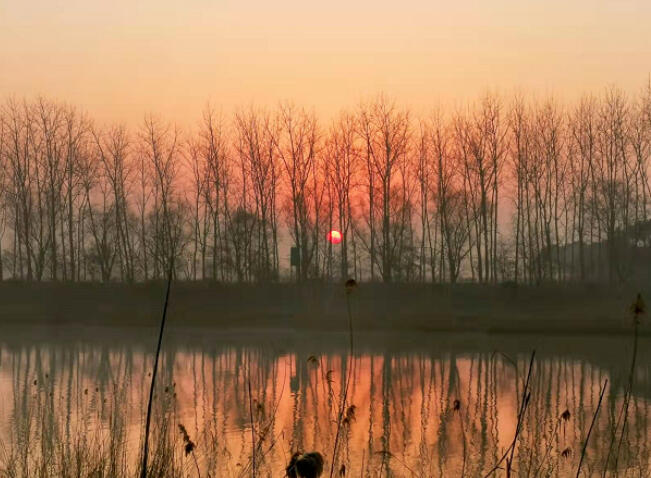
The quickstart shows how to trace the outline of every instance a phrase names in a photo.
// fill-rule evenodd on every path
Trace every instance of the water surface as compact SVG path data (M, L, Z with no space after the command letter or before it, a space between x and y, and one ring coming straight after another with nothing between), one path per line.
M176 476L250 476L254 465L257 476L284 476L284 466L294 450L317 450L325 454L328 477L337 440L336 476L469 476L482 476L494 467L514 439L532 350L536 352L530 379L528 404L523 414L512 466L519 476L575 476L585 438L597 407L601 386L609 380L582 465L583 476L611 475L616 465L619 476L648 476L651 465L649 441L651 402L649 339L640 339L632 396L628 406L623 438L612 430L623 425L623 397L629 378L632 348L632 337L497 336L464 334L356 334L351 357L347 335L315 333L245 332L224 334L212 329L171 329L166 334L154 410L153 462ZM156 332L151 330L102 328L86 329L8 329L0 342L0 468L17 476L60 475L63 468L77 468L88 474L95 465L106 476L134 476L137 468ZM183 425L196 448L186 455L179 425ZM338 426L347 376L350 377L342 424Z

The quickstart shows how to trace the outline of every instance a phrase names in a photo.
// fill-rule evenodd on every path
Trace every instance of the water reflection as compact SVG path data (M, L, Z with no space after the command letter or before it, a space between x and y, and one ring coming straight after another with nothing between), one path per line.
M531 395L512 465L518 476L575 476L584 438L596 408L601 384L608 378L610 383L589 443L583 467L586 476L612 475L614 459L607 460L620 439L611 432L619 419L630 354L629 339L441 336L437 337L359 336L356 356L348 357L345 337L334 335L229 335L173 332L166 339L155 405L154 464L171 476L203 476L251 476L254 444L257 476L281 476L293 450L318 450L324 454L329 472L342 396L342 379L352 366L348 405L352 405L342 428L335 471L345 471L346 476L480 476L492 468L513 440L531 348L538 349L531 379ZM11 476L62 476L61 470L77 467L83 474L99 468L98 476L134 476L140 449L153 346L146 333L102 329L83 337L35 338L34 331L6 336L0 348L0 433L3 443L0 468ZM627 425L617 460L619 476L648 476L651 464L649 439L651 402L648 339L642 341ZM185 455L178 425L183 424L196 446L195 454Z

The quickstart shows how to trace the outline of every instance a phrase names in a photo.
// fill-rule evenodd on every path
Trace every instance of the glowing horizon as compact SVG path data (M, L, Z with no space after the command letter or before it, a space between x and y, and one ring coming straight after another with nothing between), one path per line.
M226 111L252 103L269 106L286 99L316 110L320 116L328 116L382 91L417 110L428 109L438 103L456 103L471 100L489 88L509 93L515 89L572 98L614 84L631 93L639 90L650 77L651 37L646 20L651 17L651 3L643 0L589 2L576 0L569 5L557 0L525 5L514 0L497 0L493 2L432 2L407 0L396 7L394 2L361 0L353 3L335 0L325 7L292 0L270 3L259 1L143 1L134 6L125 0L107 3L64 0L59 2L33 1L0 3L0 97L11 95L32 97L40 94L80 106L100 121L138 122L150 111L183 124L196 124L207 101Z

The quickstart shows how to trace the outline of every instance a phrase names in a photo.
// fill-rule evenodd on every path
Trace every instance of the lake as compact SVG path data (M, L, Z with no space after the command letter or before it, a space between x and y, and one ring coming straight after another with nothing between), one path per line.
M359 477L484 476L506 455L516 476L576 476L584 442L599 403L601 386L608 381L583 458L581 476L639 476L650 476L651 339L640 337L631 397L626 407L625 394L629 381L633 343L632 337L447 334L363 333L355 334L352 357L347 334L285 331L227 332L210 329L167 329L154 402L151 454L152 476L284 476L284 468L293 451L319 451L325 456L325 475ZM4 330L0 342L0 473L9 476L137 476L157 331L137 328L14 327ZM187 455L181 424L195 447ZM506 476L504 459L493 476ZM507 452L518 430L514 453ZM336 464L331 463L337 441ZM536 352L529 375L532 351Z

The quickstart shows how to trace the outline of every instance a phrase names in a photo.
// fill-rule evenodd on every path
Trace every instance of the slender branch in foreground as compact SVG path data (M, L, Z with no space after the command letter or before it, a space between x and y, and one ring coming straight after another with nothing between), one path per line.
M608 452L604 464L602 476L605 477L607 472L615 441L618 430L623 416L623 422L617 447L614 457L614 462L613 469L617 469L620 450L626 427L628 415L629 405L632 393L638 346L638 328L640 321L640 316L645 313L645 305L640 293L638 293L636 300L631 306L631 311L633 314L633 323L634 327L633 340L633 350L627 385L625 391L623 403L613 430L612 430Z
M250 412L251 428L252 452L251 462L252 466L252 477L256 477L256 453L255 430L255 426L253 412L252 395L250 373L250 359L249 357L248 384L249 412Z
M169 300L174 267L174 258L171 257L165 299L160 327L156 352L152 374L152 377L148 402L145 430L143 457L142 461L141 478L146 478L147 474L149 444L148 442L150 431L151 416L153 399L154 392L160 354L163 335L165 326Z
M535 350L533 350L531 356L527 376L522 394L520 408L518 414L515 433L511 444L500 459L489 472L484 475L484 478L486 478L499 469L502 462L506 460L507 462L507 466L510 467L513 460L513 455L522 426L525 413L529 403L530 395L528 392L535 354Z
M353 279L349 279L345 284L347 309L349 330L349 360L351 363L347 371L346 383L344 385L344 390L337 422L337 426L333 450L333 454L331 462L330 478L333 478L341 427L342 421L346 408L346 404L349 386L352 376L354 346L353 327L353 322L350 304L350 296L357 285L356 281Z
M562 418L560 416L556 421L552 434L543 456L535 470L532 476L536 478L544 465L546 460L550 453L553 446L553 438L556 437L558 427L561 422Z
M603 397L608 383L608 379L606 379L601 390L600 396L597 407L593 416L592 421L590 426L583 446L579 463L577 470L576 477L577 478L579 477L582 465L587 447L588 442L602 403Z
M631 307L634 317L634 326L633 351L628 381L627 393L625 398L624 411L624 416L621 433L615 454L615 458L614 469L617 470L620 451L626 429L629 407L633 389L635 373L638 345L638 329L640 322L640 316L645 313L645 305L640 293L638 294L636 300Z

